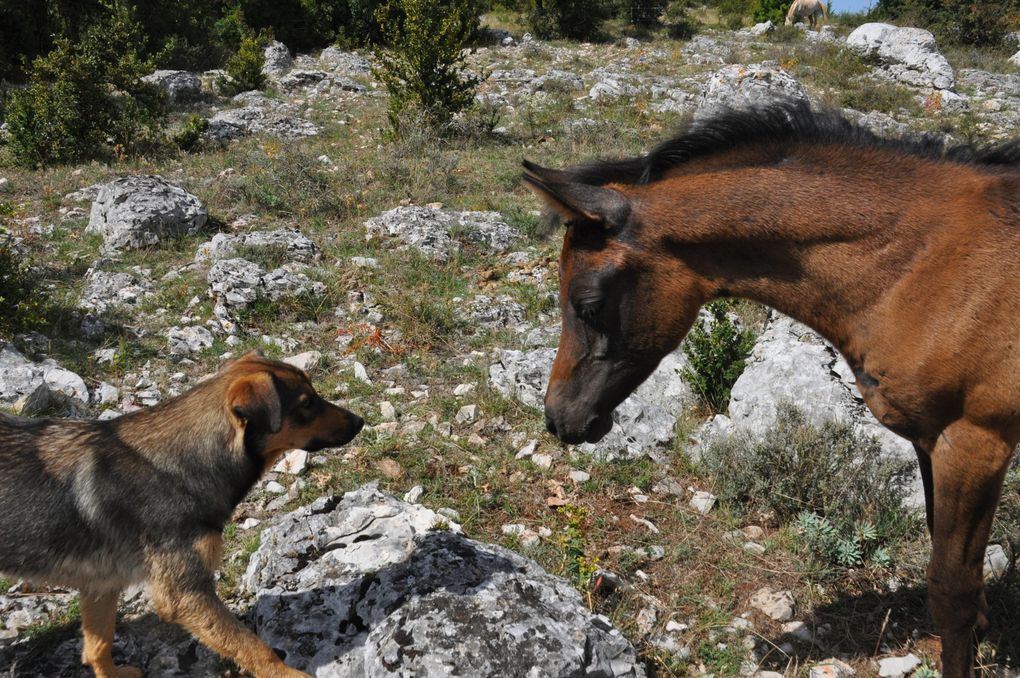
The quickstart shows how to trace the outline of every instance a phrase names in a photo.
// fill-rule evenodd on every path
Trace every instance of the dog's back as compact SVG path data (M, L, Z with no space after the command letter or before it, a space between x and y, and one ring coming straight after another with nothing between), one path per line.
M137 545L137 518L132 511L114 510L117 520L111 520L111 508L103 492L117 481L109 476L113 443L102 422L67 421L43 419L35 420L0 414L0 571L38 581L48 581L88 589L102 570L102 579L136 580L141 576L141 560Z

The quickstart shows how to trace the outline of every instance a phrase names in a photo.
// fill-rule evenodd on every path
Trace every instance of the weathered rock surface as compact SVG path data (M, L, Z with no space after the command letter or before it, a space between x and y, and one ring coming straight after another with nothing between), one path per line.
M585 443L577 446L577 450L602 458L636 457L646 454L658 458L658 450L671 444L675 437L676 416L692 396L690 389L683 382L678 374L686 358L678 351L665 357L656 370L636 391L617 407L613 414L614 424L610 432L597 443ZM501 350L496 354L497 361L489 366L489 384L504 396L515 398L524 404L539 410L543 408L543 400L556 350L551 348L540 348L529 351Z
M369 61L360 55L332 46L323 49L319 56L319 62L325 68L329 68L334 72L354 76L371 74L371 65Z
M865 55L874 55L883 61L883 70L894 79L914 86L953 90L955 86L955 76L952 68L943 55L937 51L934 38L931 32L920 28L900 27L882 23L866 23L855 29L847 38L847 45Z
M158 70L153 73L143 77L142 81L156 86L163 90L169 103L180 102L196 99L201 95L201 81L197 74L182 70Z
M428 207L411 206L395 208L365 222L367 240L382 236L396 238L402 242L401 249L413 247L432 260L446 261L452 253L459 251L462 241L485 247L490 251L501 252L509 250L513 244L522 239L522 235L515 229L507 224L498 212L455 211Z
M325 286L320 282L314 281L301 271L305 267L300 264L287 264L268 272L256 263L240 258L217 260L211 267L207 275L210 296L215 302L214 313L220 318L230 318L235 312L252 304L261 298L276 300L284 297L308 294L319 296L325 293Z
M218 112L209 121L209 126L205 133L207 138L216 141L228 141L236 139L247 134L263 134L283 138L297 138L317 135L320 130L318 126L305 119L256 106L246 106L241 108L230 109Z
M851 422L858 430L879 440L885 453L894 458L913 459L915 455L911 444L882 426L865 406L852 371L838 351L810 328L773 311L773 317L753 348L745 369L732 388L728 414L715 417L701 436L704 441L714 435L727 434L741 429L760 436L775 423L780 402L787 402L800 408L812 423L819 426L828 421ZM918 478L912 502L923 501Z
M204 243L198 247L195 257L196 262L216 261L236 257L239 250L256 248L284 255L288 260L312 263L320 257L319 249L314 242L296 230L280 230L276 231L258 231L234 234L217 232L209 242Z
M323 678L345 676L471 676L475 677L532 676L645 676L632 646L603 618L587 611L578 593L566 581L547 574L533 562L501 547L478 543L458 535L459 527L420 505L403 503L369 485L340 497L326 497L285 516L263 534L262 545L252 556L242 584L255 599L253 615L258 634L287 655L288 663Z
M62 393L84 405L89 403L89 392L83 379L78 375L60 366L53 359L47 359L37 363L28 359L10 344L0 344L0 403L11 405L21 398L32 394L40 385L44 385L55 391Z
M810 101L807 93L799 82L773 62L765 62L760 64L742 65L738 64L726 66L712 75L698 102L694 118L699 120L709 118L728 108L737 109L762 106L775 101Z
M262 70L263 73L271 76L279 73L291 67L293 63L293 59L287 47L282 43L278 41L272 41L263 49L264 63Z
M135 306L145 298L153 294L153 284L150 278L150 270L134 267L131 272L108 272L93 268L86 272L85 285L78 307L97 313L103 313L114 308Z
M127 176L103 185L92 205L87 232L101 234L104 239L102 250L105 254L156 245L165 238L197 233L206 223L208 216L206 210L198 198L158 176Z

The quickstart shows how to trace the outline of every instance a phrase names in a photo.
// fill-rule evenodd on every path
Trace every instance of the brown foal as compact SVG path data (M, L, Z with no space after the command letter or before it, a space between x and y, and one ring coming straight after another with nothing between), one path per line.
M562 333L545 400L547 428L565 442L597 441L611 429L613 411L683 339L704 303L718 297L742 297L763 302L815 328L847 358L868 407L885 426L914 443L920 465L933 551L927 574L929 606L941 634L943 675L948 678L972 676L976 635L989 626L981 571L990 526L1013 451L1020 438L1020 265L1020 141L991 148L949 147L934 139L883 140L829 112L815 112L800 104L780 104L764 109L723 113L639 158L557 171L525 162L524 181L567 222L559 269Z

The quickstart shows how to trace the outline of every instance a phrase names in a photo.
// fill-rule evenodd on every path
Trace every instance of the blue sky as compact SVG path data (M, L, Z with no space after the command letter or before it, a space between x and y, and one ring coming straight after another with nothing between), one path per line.
M857 12L866 11L870 6L874 4L874 0L832 0L833 13L850 12Z

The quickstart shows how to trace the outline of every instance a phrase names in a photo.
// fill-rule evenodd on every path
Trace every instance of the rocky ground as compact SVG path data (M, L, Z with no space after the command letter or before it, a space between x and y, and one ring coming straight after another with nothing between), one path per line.
M600 444L565 447L545 433L539 408L558 339L556 260L558 246L517 177L522 156L553 166L646 150L687 119L707 116L722 106L792 97L844 108L847 115L883 134L923 131L976 141L1011 138L1020 124L1020 72L1003 56L941 53L923 30L871 25L810 33L759 26L736 33L707 29L689 41L629 38L610 44L544 43L512 31L470 55L470 68L483 78L476 111L459 121L459 134L442 139L409 123L401 140L386 137L385 99L364 56L336 49L294 57L278 43L267 50L268 88L227 99L215 93L215 74L156 72L181 121L196 111L210 121L200 152L34 172L0 171L0 219L50 290L47 324L0 345L0 404L21 414L113 417L181 393L230 358L253 348L308 369L320 392L364 416L370 426L343 450L289 454L242 504L230 526L220 591L263 637L316 675L617 676L662 675L925 675L939 648L922 600L927 541L919 520L889 565L828 572L807 558L794 529L716 502L712 479L698 473L697 450L709 440L742 430L758 436L774 423L779 402L793 402L817 423L838 419L879 438L884 456L912 456L909 446L877 425L857 395L852 373L831 346L806 327L765 309L746 309L739 321L760 335L725 415L709 418L680 376L687 358L678 350L616 411L613 431ZM0 579L0 664L11 675L79 676L75 594ZM155 620L143 589L127 593L116 653L154 676L205 676L229 672L229 666L177 630ZM1007 523L988 557L994 630L981 655L1004 676L1017 664L1020 598Z

